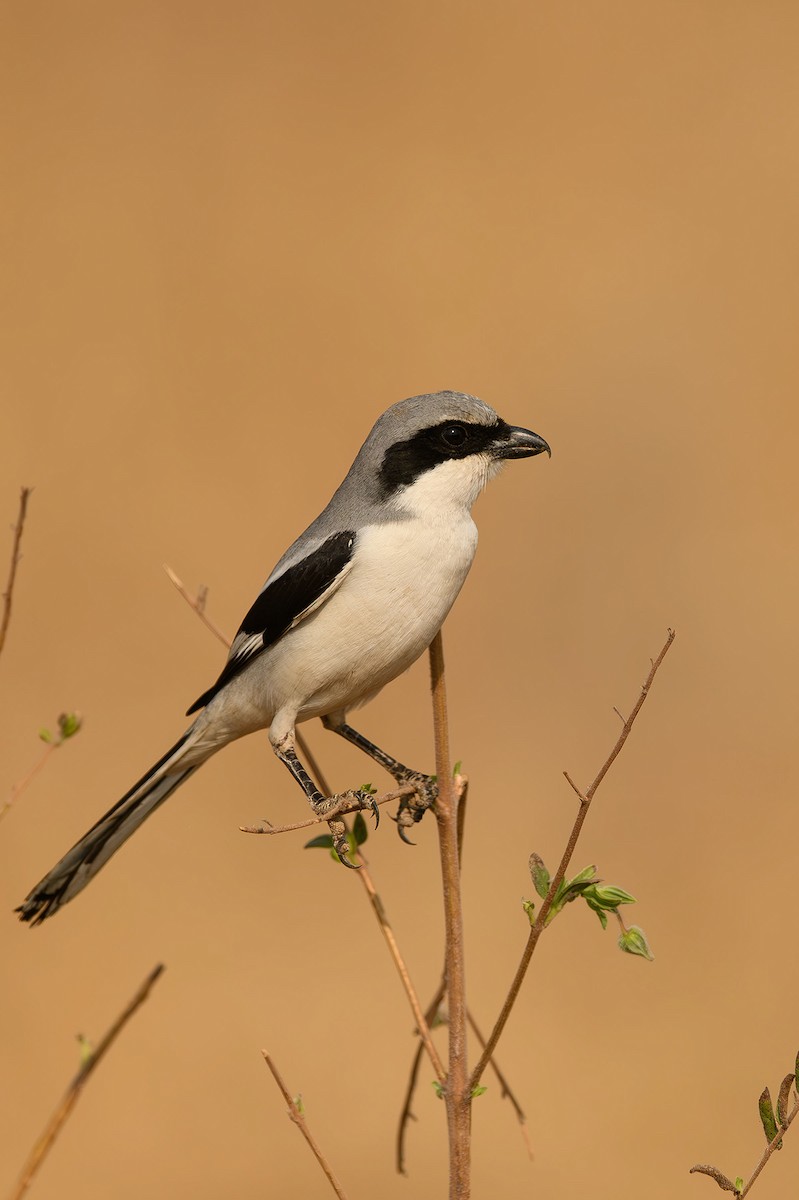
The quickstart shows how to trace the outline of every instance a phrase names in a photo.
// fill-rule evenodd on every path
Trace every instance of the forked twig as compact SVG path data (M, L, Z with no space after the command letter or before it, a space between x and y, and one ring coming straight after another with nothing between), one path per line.
M20 1200L29 1187L78 1100L88 1079L134 1014L147 999L152 988L164 969L163 964L158 964L148 975L131 1000L83 1063L71 1082L50 1120L28 1156L17 1184L8 1200Z
M625 743L648 694L658 670L675 637L674 631L669 629L666 641L657 658L652 661L651 669L641 689L640 695L611 751L587 791L583 794L566 771L564 775L580 800L580 805L565 849L557 870L551 880L549 889L530 930L520 963L497 1020L481 1057L471 1077L471 1088L476 1087L503 1031L518 995L535 949L546 922L546 918L573 854L594 795Z
M298 1127L318 1162L336 1195L342 1200L346 1200L346 1196L341 1186L338 1182L331 1167L311 1133L299 1104L291 1095L276 1066L266 1050L262 1050L262 1055L274 1079L288 1106L288 1116Z
M20 496L17 520L13 528L14 532L7 584L2 597L3 601L3 609L0 621L0 654L3 650L11 615L13 593L19 561L21 557L20 550L21 541L27 512L27 507L32 488L23 486L20 491Z

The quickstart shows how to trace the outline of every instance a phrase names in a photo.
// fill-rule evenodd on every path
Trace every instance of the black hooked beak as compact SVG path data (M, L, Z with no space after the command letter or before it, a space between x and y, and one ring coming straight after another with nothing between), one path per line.
M545 451L551 458L551 450L548 444L542 437L531 431L521 427L512 427L506 426L501 435L494 444L493 452L496 457L503 460L535 456Z

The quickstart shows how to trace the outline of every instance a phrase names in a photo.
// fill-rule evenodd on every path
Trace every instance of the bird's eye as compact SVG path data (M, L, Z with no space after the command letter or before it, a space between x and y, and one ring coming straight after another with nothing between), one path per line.
M442 427L440 436L445 445L451 449L458 449L464 446L467 439L467 431L464 425L457 423L452 423Z

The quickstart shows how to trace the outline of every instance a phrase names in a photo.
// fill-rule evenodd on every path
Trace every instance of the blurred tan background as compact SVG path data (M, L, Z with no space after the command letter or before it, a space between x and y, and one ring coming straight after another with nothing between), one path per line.
M1 822L0 1193L7 1188L77 1063L76 1032L97 1038L156 960L169 970L90 1086L31 1194L41 1197L325 1197L329 1192L259 1057L271 1049L351 1196L438 1198L446 1192L444 1111L423 1068L406 1181L393 1174L393 1139L412 1049L412 1020L357 880L293 838L246 838L240 823L304 817L303 800L260 736L225 750L147 824L73 905L37 931L18 926L11 911L41 875L183 730L185 708L218 673L224 653L171 588L160 566L168 561L190 587L210 585L209 613L232 632L277 558L331 495L376 416L398 398L443 386L472 391L551 441L553 459L512 464L477 505L481 551L446 630L453 750L472 780L464 874L471 1007L490 1026L525 941L528 852L557 861L575 809L562 769L586 785L604 758L670 625L678 637L628 747L599 794L575 860L634 892L656 963L623 957L592 915L574 905L547 934L498 1056L528 1113L536 1160L528 1163L513 1115L494 1082L475 1108L475 1196L707 1197L714 1185L686 1173L699 1160L748 1176L762 1149L755 1101L766 1081L775 1091L799 1044L796 878L797 578L796 552L799 8L786 2L602 3L128 3L10 3L2 11L3 309L0 570L5 571L19 484L34 485L11 632L0 666L3 790L24 775L40 754L37 729L78 708L86 724ZM440 977L441 919L434 827L425 823L411 851L386 820L367 846L373 872L423 998ZM359 727L415 766L433 768L425 662L360 714ZM384 781L352 750L315 727L308 733L338 787ZM792 1138L756 1189L761 1200L786 1195L799 1176L799 1141Z

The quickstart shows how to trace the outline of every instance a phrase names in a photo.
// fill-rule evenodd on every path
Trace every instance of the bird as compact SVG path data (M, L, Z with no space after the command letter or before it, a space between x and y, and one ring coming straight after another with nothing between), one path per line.
M423 654L440 629L462 587L475 555L478 533L470 512L479 494L507 461L551 452L546 440L528 429L507 424L494 409L475 396L452 390L413 396L392 405L378 418L330 502L280 559L242 621L218 680L187 709L196 718L182 736L34 887L17 910L21 921L39 925L79 893L137 828L215 752L239 737L266 729L273 751L302 789L316 814L328 819L340 860L349 867L345 826L333 818L345 800L377 810L370 794L356 791L323 797L295 751L295 725L314 718L365 752L402 783L410 783L430 801L436 790L431 777L406 767L347 724L347 712L367 702Z

